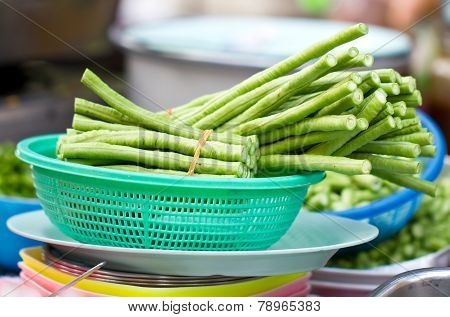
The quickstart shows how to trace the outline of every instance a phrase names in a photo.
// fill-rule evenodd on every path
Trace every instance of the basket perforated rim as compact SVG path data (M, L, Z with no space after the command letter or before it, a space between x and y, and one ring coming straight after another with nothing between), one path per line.
M55 153L56 145L58 138L62 134L48 134L27 138L18 143L16 153L17 157L30 165L63 173L94 178L104 179L118 182L137 183L144 184L149 183L168 186L185 187L197 187L241 189L276 189L293 187L306 186L317 183L322 180L325 176L324 172L309 172L297 175L265 178L229 178L191 177L157 174L148 174L108 169L84 165L62 161L42 153L48 152Z

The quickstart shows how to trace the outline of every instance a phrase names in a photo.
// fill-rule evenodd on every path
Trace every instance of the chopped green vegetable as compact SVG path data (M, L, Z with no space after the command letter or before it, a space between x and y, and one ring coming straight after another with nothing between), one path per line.
M409 223L398 233L393 237L377 245L377 247L366 251L333 257L327 266L331 266L354 269L364 269L406 261L426 255L447 248L450 244L450 237L448 228L450 225L450 178L445 178L438 182L436 197L432 198L426 197L417 211Z

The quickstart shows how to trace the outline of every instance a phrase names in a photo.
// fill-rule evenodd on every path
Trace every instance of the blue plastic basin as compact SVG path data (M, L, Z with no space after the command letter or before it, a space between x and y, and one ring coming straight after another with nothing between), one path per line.
M403 228L413 216L420 204L423 198L423 194L419 192L409 189L404 189L382 199L377 200L366 206L349 209L341 211L325 211L323 212L338 216L349 218L366 222L376 226L379 230L379 236L369 244L358 246L357 249L366 249L371 246L387 239ZM428 158L424 160L425 166L424 172L422 173L421 178L429 181L434 181L439 175L444 165L444 161L447 149L445 140L442 132L438 126L429 116L418 110L418 115L420 116L423 127L427 128L433 135L435 144L437 148L436 156L432 158Z
M41 243L28 239L24 238L13 233L6 228L6 222L8 218L18 214L30 211L37 210L42 208L38 201L33 199L24 199L12 197L0 197L0 271L13 272L18 272L17 262L20 260L19 253L20 249L27 247L40 245Z

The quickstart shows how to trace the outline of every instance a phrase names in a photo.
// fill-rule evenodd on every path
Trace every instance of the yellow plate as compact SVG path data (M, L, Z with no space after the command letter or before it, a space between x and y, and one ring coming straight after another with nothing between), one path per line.
M109 283L87 279L83 280L76 284L77 288L87 291L112 296L137 297L225 297L233 296L240 297L253 296L282 286L292 282L305 275L305 273L290 274L268 277L250 281L216 286L188 287L164 288L149 288ZM26 265L48 278L63 284L67 284L73 280L74 276L62 272L45 264L43 258L43 252L42 247L21 249L20 255Z

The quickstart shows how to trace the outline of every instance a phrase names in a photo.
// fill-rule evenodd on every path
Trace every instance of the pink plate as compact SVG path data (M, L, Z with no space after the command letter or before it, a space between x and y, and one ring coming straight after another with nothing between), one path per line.
M311 287L310 285L307 285L304 289L300 290L297 292L293 293L287 297L308 297L310 295Z
M26 272L21 271L19 275L22 280L23 281L32 288L40 293L42 297L48 297L51 293L51 292L41 286L32 279L34 278L30 276L25 273Z
M24 275L27 279L31 279L39 286L44 289L48 292L52 293L64 286L64 285L40 274L26 265L25 263L19 262L18 266L22 269L21 276L23 279ZM105 297L105 295L101 294L94 293L79 289L75 287L73 287L58 296L63 297Z
M267 292L256 295L256 297L287 297L291 296L291 294L298 292L302 290L307 286L309 286L309 281L311 274L312 273L308 273L297 280L291 283L287 284L275 289L271 290Z
M0 277L0 297L40 297L45 296L43 293L36 289L28 282L24 281L17 277Z

